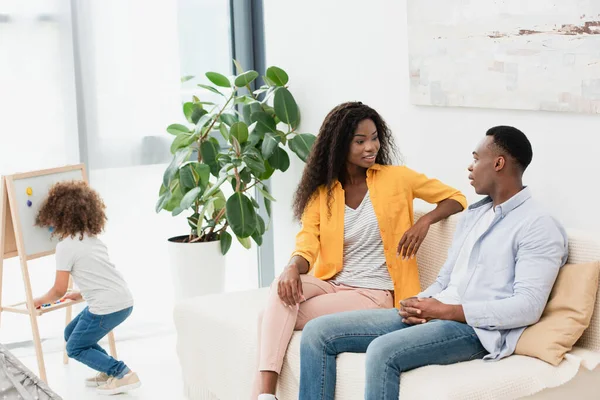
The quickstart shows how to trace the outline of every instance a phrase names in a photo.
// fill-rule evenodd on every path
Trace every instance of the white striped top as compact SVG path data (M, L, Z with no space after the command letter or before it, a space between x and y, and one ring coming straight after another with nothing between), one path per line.
M379 225L370 198L368 191L356 210L346 205L344 217L344 232L343 269L332 278L331 282L348 286L384 290L394 290L394 286L387 268Z

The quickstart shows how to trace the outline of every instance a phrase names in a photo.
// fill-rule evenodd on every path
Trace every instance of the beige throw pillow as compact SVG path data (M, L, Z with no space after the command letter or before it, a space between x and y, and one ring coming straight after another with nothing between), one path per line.
M593 262L584 264L568 264L562 267L551 293L546 307L540 320L535 324L525 329L516 347L515 354L525 355L537 358L556 366L563 360L565 354L571 350L574 345L589 325L594 309L599 280L600 262Z

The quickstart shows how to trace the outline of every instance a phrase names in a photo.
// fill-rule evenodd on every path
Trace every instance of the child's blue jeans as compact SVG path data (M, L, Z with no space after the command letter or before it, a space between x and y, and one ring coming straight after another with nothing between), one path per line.
M87 306L66 328L64 334L67 343L66 348L68 356L84 364L97 371L106 373L107 375L121 378L129 372L129 368L121 361L117 361L106 352L98 343L103 337L129 317L133 309L133 306L114 313L103 315L98 315L91 313Z

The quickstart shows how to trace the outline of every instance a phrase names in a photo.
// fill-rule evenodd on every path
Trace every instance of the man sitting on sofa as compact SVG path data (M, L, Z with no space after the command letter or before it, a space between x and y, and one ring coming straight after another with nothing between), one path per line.
M343 352L367 352L365 399L398 399L400 373L431 364L443 365L476 359L497 360L512 354L525 327L539 321L560 268L567 260L567 237L563 227L533 200L530 190L522 185L522 176L532 159L532 149L529 141L520 130L505 125L490 129L473 154L469 178L477 193L488 197L468 208L457 228L447 259L434 283L422 293L400 302L400 309L354 311L320 317L308 323L303 331L301 349L300 400L334 399L336 378L336 355Z

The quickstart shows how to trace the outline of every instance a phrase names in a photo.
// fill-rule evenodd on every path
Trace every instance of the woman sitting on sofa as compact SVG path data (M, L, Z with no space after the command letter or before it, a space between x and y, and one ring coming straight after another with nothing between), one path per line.
M431 225L466 208L466 199L460 192L434 179L430 179L406 167L392 165L395 152L392 135L382 117L373 109L359 102L349 102L337 106L327 115L311 152L295 195L293 208L295 217L302 220L302 228L296 238L296 248L290 261L278 279L274 281L268 303L259 321L259 366L253 399L275 399L276 386L286 350L294 330L301 330L308 321L326 314L363 309L392 308L396 301L415 295L421 290L415 256ZM437 204L437 208L420 219L413 225L413 198Z

